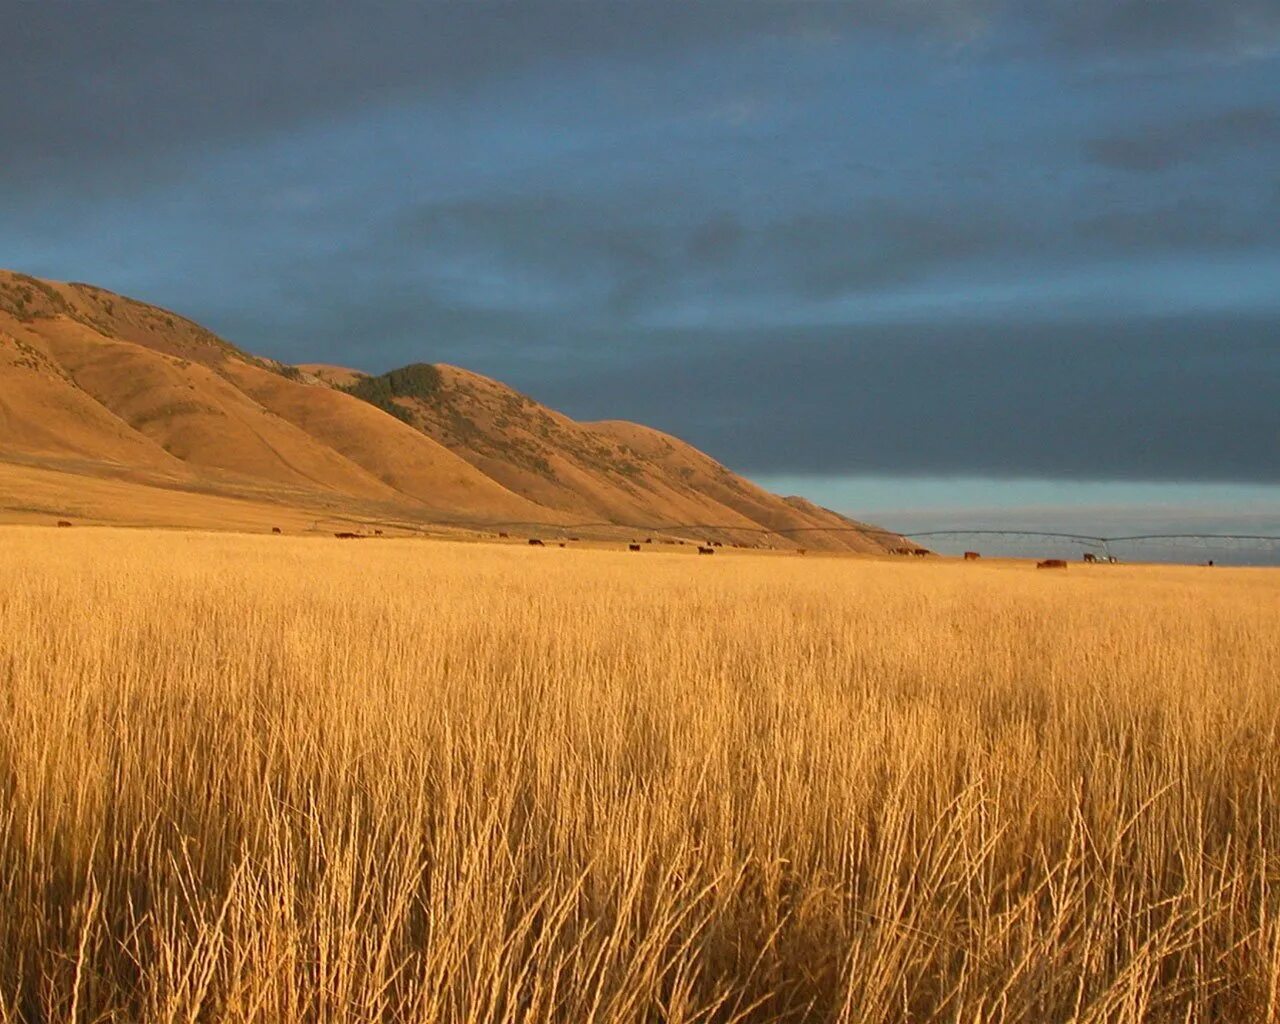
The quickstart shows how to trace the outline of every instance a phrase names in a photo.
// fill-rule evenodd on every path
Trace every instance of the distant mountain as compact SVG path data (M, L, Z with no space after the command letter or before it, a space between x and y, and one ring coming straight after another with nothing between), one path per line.
M0 270L0 459L12 472L0 475L0 507L36 510L12 490L33 487L43 496L39 511L81 513L108 522L163 522L161 507L181 508L174 525L197 522L200 496L221 510L209 522L256 522L269 512L236 514L249 508L293 509L299 521L341 518L496 528L507 523L584 531L626 528L732 542L875 552L904 542L801 499L776 497L678 439L638 424L616 421L579 423L487 377L446 365L416 364L376 376L324 364L290 366L248 354L184 317L89 285L56 283ZM179 497L156 506L156 491ZM116 481L105 491L86 481Z

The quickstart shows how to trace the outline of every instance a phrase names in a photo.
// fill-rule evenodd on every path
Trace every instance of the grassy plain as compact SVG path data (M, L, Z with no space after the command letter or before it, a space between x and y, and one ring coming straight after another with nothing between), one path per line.
M1278 1022L1280 1003L1280 573L1263 571L1073 565L1065 575L1010 564L585 550L468 544L12 527L0 531L0 1022L599 1021Z

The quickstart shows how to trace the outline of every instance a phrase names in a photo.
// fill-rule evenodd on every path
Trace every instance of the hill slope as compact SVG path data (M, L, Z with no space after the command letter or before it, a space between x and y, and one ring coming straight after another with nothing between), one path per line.
M849 529L860 525L808 502L771 495L680 440L646 427L625 422L579 423L491 379L454 367L419 364L378 376L321 364L290 367L251 355L183 317L91 286L44 281L0 270L0 462L64 474L71 494L77 477L89 476L316 512L316 522L333 515L418 523L531 524L580 529L611 524L745 543L877 551L901 542L897 537ZM42 476L41 493L56 505L56 489ZM20 495L0 495L0 504L20 508Z

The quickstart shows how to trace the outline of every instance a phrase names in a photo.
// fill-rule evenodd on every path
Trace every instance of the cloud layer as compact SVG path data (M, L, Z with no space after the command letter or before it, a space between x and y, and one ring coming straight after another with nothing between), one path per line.
M677 431L743 470L759 472L1046 475L1068 478L1276 481L1280 458L1280 9L1270 0L1120 0L774 3L159 5L123 1L109 5L16 4L0 33L1 263L31 272L93 281L183 310L251 348L286 359L325 359L377 370L419 359L451 360L496 375L582 416L626 415Z

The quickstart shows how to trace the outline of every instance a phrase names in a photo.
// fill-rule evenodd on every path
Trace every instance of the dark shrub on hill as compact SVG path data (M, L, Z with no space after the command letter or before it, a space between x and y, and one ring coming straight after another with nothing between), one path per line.
M341 389L406 422L411 420L410 414L394 400L400 398L414 398L431 401L439 392L442 384L441 374L435 366L428 364L412 364L374 377L367 377Z

